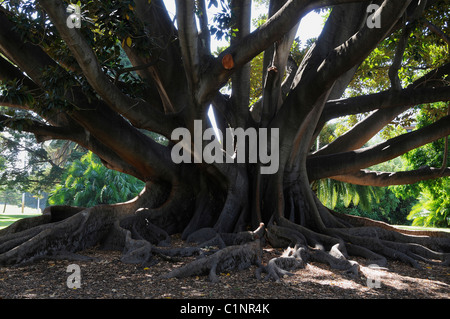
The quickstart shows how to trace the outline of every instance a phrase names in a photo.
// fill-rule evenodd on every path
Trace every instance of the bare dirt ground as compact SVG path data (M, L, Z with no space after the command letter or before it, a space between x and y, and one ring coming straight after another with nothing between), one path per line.
M292 276L286 277L280 282L258 280L255 276L256 266L246 270L220 274L220 283L210 283L207 276L202 276L183 279L160 279L161 275L186 263L186 259L175 262L160 260L156 265L146 266L125 264L120 261L121 251L101 251L94 248L81 252L86 256L93 257L94 261L42 260L29 265L17 267L0 267L0 299L342 299L449 299L450 287L450 268L420 264L424 267L419 270L395 261L390 261L387 269L370 269L363 259L354 259L362 265L359 278L352 279L340 271L331 269L327 265L316 263L309 263L305 268L294 271ZM80 266L81 288L68 288L67 280L71 273L67 271L67 266L74 263ZM264 262L281 254L282 250L265 247L263 254Z

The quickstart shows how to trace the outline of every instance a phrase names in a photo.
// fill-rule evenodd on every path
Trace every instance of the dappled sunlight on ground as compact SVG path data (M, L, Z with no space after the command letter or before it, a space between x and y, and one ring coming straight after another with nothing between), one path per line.
M450 292L450 267L430 266L420 262L422 269L415 269L399 262L389 261L386 269L371 269L364 259L354 258L361 266L359 276L354 279L339 270L332 269L327 265L315 262L309 263L304 268L292 271L293 276L286 276L279 282L256 279L255 274L257 267L253 266L245 270L220 273L218 283L210 283L207 276L198 276L181 279L161 279L160 276L188 262L191 258L169 261L156 259L155 264L146 266L141 265L125 264L120 261L121 251L101 251L93 247L80 253L85 256L93 257L94 261L42 260L29 265L17 267L0 267L0 298L154 298L171 299L175 298L246 299L260 298L279 299L370 299L374 298L393 299L419 298L426 299L448 299ZM81 271L81 289L69 289L66 284L68 276L67 266L74 263L79 264ZM263 251L263 263L282 254L283 250L266 247ZM176 247L185 244L174 234L172 244ZM368 278L373 283L379 279L379 288L375 285L371 288L368 284Z

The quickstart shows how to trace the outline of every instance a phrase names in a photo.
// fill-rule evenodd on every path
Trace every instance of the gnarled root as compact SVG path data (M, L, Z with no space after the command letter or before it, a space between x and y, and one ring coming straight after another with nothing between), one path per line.
M353 278L358 278L359 264L348 259L350 255L363 257L368 259L368 264L375 264L381 267L387 266L387 258L401 261L415 267L420 268L418 261L434 264L448 266L450 258L448 251L449 240L441 235L437 238L404 234L387 229L374 226L370 227L355 227L327 228L318 233L302 226L291 222L283 217L278 217L276 223L270 223L267 228L267 237L272 246L278 247L295 246L295 248L289 248L282 256L271 261L263 270L268 273L267 278L277 280L284 276L289 274L288 270L301 267L305 263L311 260L329 264L334 269L343 270ZM425 245L439 249L439 251L432 250Z
M261 279L261 273L264 272L268 274L268 275L264 277L264 280L273 280L278 281L285 276L289 276L292 275L291 270L295 270L297 269L304 268L306 263L309 258L309 253L307 248L303 246L291 248L287 248L284 252L282 256L277 258L273 258L268 262L266 266L262 266L257 270L256 275L257 279Z
M1 237L0 252L0 264L5 265L11 265L28 263L41 258L63 256L72 259L75 252L96 244L102 236L104 236L111 224L113 216L110 211L106 210L86 209L62 220L51 223L51 219L41 215L36 226L34 221L29 221L27 226L33 226L22 230L20 226L9 230ZM42 223L43 219L48 223Z
M211 255L194 261L163 276L163 278L180 278L199 275L209 274L209 279L213 282L218 282L217 272L222 272L236 269L240 270L248 268L252 265L256 265L260 266L261 260L261 249L260 240L256 240L247 244L230 246L224 248Z
M359 265L354 261L347 260L347 253L345 247L341 241L324 235L315 233L310 230L289 222L280 222L281 225L269 224L267 231L267 236L272 244L279 247L283 247L295 244L294 248L289 247L284 252L282 256L271 260L262 270L268 274L264 279L272 279L278 282L282 277L292 274L288 271L303 268L308 261L316 261L329 264L332 268L342 270L353 277L357 277L359 269ZM330 247L328 251L326 247Z
M125 259L139 261L144 262L149 259L152 244L168 243L169 237L166 231L152 224L155 220L170 229L179 224L177 218L184 218L186 212L172 209L173 200L163 201L168 199L162 195L166 189L157 185L149 184L141 194L130 202L114 205L101 205L90 208L83 208L63 206L54 206L47 209L42 216L21 220L4 229L0 233L0 265L17 265L34 261L43 258L66 257L70 259L83 257L74 254L78 251L100 244L107 249L125 249ZM151 208L156 206L160 209Z
M236 269L241 270L245 269L253 265L261 266L262 254L261 239L264 233L264 224L261 224L259 228L253 232L242 232L235 234L215 234L210 229L206 230L200 230L197 234L192 236L191 240L200 238L205 239L205 234L212 237L198 247L204 247L213 243L220 243L224 245L230 244L211 255L200 258L180 268L178 268L163 276L163 278L180 278L192 276L209 274L209 279L213 282L218 282L217 272L223 272Z
M199 256L203 253L201 249L196 247L176 248L161 248L161 246L166 246L170 240L167 233L163 230L152 224L148 229L154 231L154 232L150 238L142 238L148 230L144 229L144 233L137 231L135 227L129 230L120 226L121 222L116 222L114 226L116 235L112 236L116 239L117 248L123 247L121 261L125 263L146 265L154 263L153 256L156 255L168 260L173 261L175 257L186 257L198 254ZM111 249L113 242L109 241L108 245ZM121 238L118 245L117 242L117 238ZM159 236L161 240L155 240Z

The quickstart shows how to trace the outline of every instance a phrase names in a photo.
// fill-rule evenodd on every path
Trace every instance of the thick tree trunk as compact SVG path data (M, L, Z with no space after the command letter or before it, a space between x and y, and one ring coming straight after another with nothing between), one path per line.
M254 232L243 230L241 225L248 225L254 211L249 201L249 193L255 193L251 186L259 184L241 176L236 188L223 195L220 206L216 201L220 197L212 182L206 182L198 194L186 185L177 187L149 184L139 196L130 202L114 205L103 205L89 208L58 206L48 208L42 216L22 220L0 231L0 265L29 263L42 258L86 259L77 252L100 244L103 249L122 250L122 261L128 263L151 264L157 258L168 258L198 255L198 259L194 262L167 274L165 278L207 274L213 281L217 281L216 273L258 265L257 277L267 274L264 278L278 280L290 270L303 267L307 262L313 260L328 263L331 267L345 271L352 276L358 274L358 264L350 260L349 256L361 256L368 259L367 263L386 266L387 258L400 260L418 268L420 261L449 265L450 235L443 233L429 233L401 232L383 223L343 215L330 211L319 202L309 186L309 182L300 175L298 179L280 187L262 183L258 187L267 189L270 194L275 188L274 195L261 199L262 213L254 221L261 222ZM289 247L282 257L272 260L266 265L262 265L262 247L267 244L277 247ZM184 248L170 248L170 235L182 232L188 246ZM271 213L265 211L268 207L275 208ZM203 247L217 247L211 250Z
M156 85L150 93L158 93L148 101L129 97L111 82L82 33L66 27L65 8L61 2L41 0L40 4L45 9L91 85L102 100L92 102L76 86L65 98L77 108L48 126L34 121L25 129L44 140L50 137L72 139L97 153L108 166L134 175L147 183L142 193L131 202L87 208L61 206L48 208L42 216L22 220L0 231L0 265L29 263L40 258L84 258L76 253L99 244L106 249L122 250L122 262L148 264L158 257L167 258L200 255L197 260L165 276L176 277L209 274L211 280L217 281L216 271L246 268L253 264L258 266L257 276L278 280L290 270L301 267L310 260L320 261L353 275L357 274L358 266L349 256L361 256L381 266L389 259L397 259L418 268L420 261L450 265L450 235L443 233L420 233L397 230L383 223L338 214L322 205L310 187L311 180L324 177L349 178L361 169L386 160L449 134L449 116L422 130L401 136L369 149L355 151L404 108L409 91L394 92L394 98L385 103L383 95L377 97L385 106L364 124L365 132L356 139L348 138L358 134L358 127L336 142L314 154L310 154L310 146L323 122L335 115L327 107L327 100L340 97L357 67L397 24L411 2L384 1L380 9L384 24L383 28L370 28L364 24L366 6L357 3L334 7L322 34L298 68L287 97L282 86L283 73L299 17L310 10L306 1L271 0L271 9L277 9L266 25L253 33L249 33L249 1L231 1L239 31L232 45L217 58L209 57L208 32L199 33L195 21L195 1L177 0L177 39L163 50L170 63L155 63L150 56L143 60L131 47L126 49L132 63L150 66L139 70L140 77ZM139 128L158 132L170 138L174 128L186 126L191 133L196 119L205 119L206 110L211 102L222 112L221 128L231 125L240 127L280 129L278 173L266 176L260 172L261 163L174 164L170 157L174 140L166 148L149 139ZM22 72L10 65L0 73L1 78L24 78L23 71L33 80L31 87L41 95L45 90L38 68L61 67L38 47L30 45L22 51L20 38L7 18L0 11L0 41L2 52L14 57ZM248 62L264 49L267 69L264 76L265 86L261 102L261 118L253 122L248 109L249 72ZM140 22L155 20L154 38L168 30L173 41L175 31L167 15L158 15L162 2L137 1ZM262 249L266 244L287 249L283 256L272 260L266 265L261 264ZM170 236L179 232L188 245L184 248L170 248ZM233 82L233 93L229 99L217 91L230 77ZM320 1L323 5L354 2L353 1ZM438 90L440 98L448 98L448 92ZM431 94L435 91L425 87L422 93ZM2 115L0 121L8 122L9 118ZM203 19L199 26L206 31ZM67 124L74 130L65 131Z

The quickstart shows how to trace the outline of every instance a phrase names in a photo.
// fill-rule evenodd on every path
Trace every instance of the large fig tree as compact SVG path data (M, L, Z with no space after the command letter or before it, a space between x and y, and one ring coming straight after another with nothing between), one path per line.
M0 3L0 80L2 84L1 105L8 109L0 118L1 127L34 133L38 143L56 139L74 141L99 156L106 167L135 176L147 184L140 195L130 202L84 208L64 206L49 207L42 216L18 222L0 232L0 264L19 264L50 256L75 256L76 252L100 244L105 248L123 250L123 262L146 263L159 256L183 256L199 254L200 258L166 275L179 277L205 273L215 280L217 271L259 265L258 276L263 272L276 279L288 269L301 266L309 260L323 261L334 267L355 273L359 267L350 256L365 256L369 263L386 264L387 259L396 259L417 267L419 261L449 263L450 237L441 233L401 231L383 223L336 213L322 205L311 188L312 181L327 178L363 185L385 186L403 184L449 176L448 164L403 172L375 172L366 169L450 135L450 116L444 116L429 125L370 147L363 146L397 116L416 105L450 100L448 57L429 64L415 64L415 77L406 79L403 70L410 61L406 56L409 41L431 36L444 48L447 42L449 4L445 1L405 0L364 1L346 0L270 0L267 21L256 30L251 29L252 0L225 0L228 10L217 21L230 29L230 45L217 56L211 53L211 27L207 9L218 1L176 0L176 16L172 20L162 0L92 1L75 5L61 0L9 1ZM342 95L362 64L387 38L397 47L384 63L388 63L390 84L385 91L346 98ZM310 11L330 7L330 12L320 36L297 66L289 56L300 21ZM341 116L367 113L365 117L347 132L319 150L315 150L315 140L326 123ZM262 96L250 107L251 60L263 52ZM261 244L289 248L284 256L261 265ZM170 235L179 233L188 244L185 248L170 248ZM214 135L208 112L212 105L215 113ZM168 143L155 142L154 133L166 138Z

